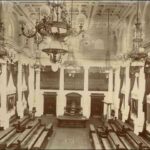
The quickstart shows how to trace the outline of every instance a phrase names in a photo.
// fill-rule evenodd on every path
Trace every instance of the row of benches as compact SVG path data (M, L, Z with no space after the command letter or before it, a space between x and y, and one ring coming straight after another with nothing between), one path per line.
M89 129L89 133L94 149L150 149L150 144L141 137L136 135L132 130L132 129L127 126L122 122L120 120L117 120L113 121L112 123L112 121L106 124L105 127L100 127L94 128L96 127L92 124L90 124ZM122 123L119 123L120 122Z
M7 149L8 150L26 149L38 149L42 147L44 142L47 137L51 135L53 131L53 127L52 123L46 126L43 124L42 124L40 119L30 120L30 118L29 117L25 117L12 124L12 126L7 129L3 131L0 131L0 149L3 150ZM18 122L19 124L19 128L21 129L18 129Z

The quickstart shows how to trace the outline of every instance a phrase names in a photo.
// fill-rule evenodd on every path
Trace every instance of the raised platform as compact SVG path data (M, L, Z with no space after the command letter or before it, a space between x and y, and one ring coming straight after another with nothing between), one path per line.
M58 127L81 127L85 128L86 127L86 123L88 119L84 116L58 116L57 119L58 123Z

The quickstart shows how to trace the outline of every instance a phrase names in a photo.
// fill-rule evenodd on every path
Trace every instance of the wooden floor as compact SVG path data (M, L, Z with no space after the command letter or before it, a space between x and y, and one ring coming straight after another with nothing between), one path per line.
M45 149L84 149L88 150L89 149L93 149L90 140L89 135L88 122L86 128L58 128L57 125L57 121L55 117L49 116L43 116L42 120L43 120L44 124L45 123L53 122L54 126L54 131L52 135L48 140L46 144ZM93 123L93 119L91 119L92 121ZM100 121L95 121L98 122Z
M92 148L89 137L87 130L88 129L78 128L57 128L57 130L55 130L53 136L50 138L48 143L46 147L44 148L47 149L87 149L85 150L89 149L93 149Z

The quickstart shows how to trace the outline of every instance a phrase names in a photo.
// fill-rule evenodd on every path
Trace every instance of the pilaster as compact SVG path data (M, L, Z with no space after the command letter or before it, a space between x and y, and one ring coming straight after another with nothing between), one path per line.
M18 116L20 116L22 118L24 114L24 110L22 100L22 65L21 61L18 61L18 69L17 84L17 92L18 96L17 105L17 112Z
M83 115L87 117L88 119L90 117L91 111L91 106L90 108L91 104L91 100L88 90L88 74L89 66L84 66L84 92L83 96L81 100L81 105L83 109Z
M60 80L59 87L60 87L57 98L56 114L58 116L59 115L63 115L64 113L64 108L66 105L66 98L63 91L64 91L64 67L61 67L60 70Z
M29 111L32 111L34 100L34 70L30 65L29 67L29 80L28 78L29 82L28 80L29 86L29 94L28 99L29 107ZM31 81L32 81L32 82L31 83Z
M35 83L36 81L35 86L36 84L35 91L35 102L34 100L35 104L32 104L36 107L36 111L35 115L37 116L41 116L43 113L43 106L42 95L40 91L40 68L36 68L35 71L36 76L36 80Z
M0 112L1 116L1 126L5 128L3 129L5 129L9 127L9 117L7 111L7 106L6 108L7 104L7 88L6 90L7 82L7 63L3 63L5 64L2 64L2 68L1 81L1 85L0 83L1 89L1 114Z

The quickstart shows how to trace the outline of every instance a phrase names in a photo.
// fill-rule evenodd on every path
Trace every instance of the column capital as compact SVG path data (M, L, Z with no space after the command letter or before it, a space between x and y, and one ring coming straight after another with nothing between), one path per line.
M41 71L41 69L40 68L36 68L35 71L36 73L40 73Z
M84 66L82 67L86 70L89 70L90 66Z

